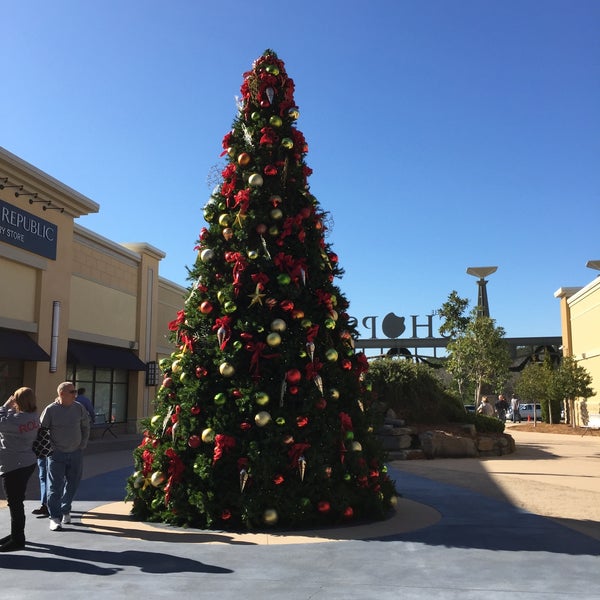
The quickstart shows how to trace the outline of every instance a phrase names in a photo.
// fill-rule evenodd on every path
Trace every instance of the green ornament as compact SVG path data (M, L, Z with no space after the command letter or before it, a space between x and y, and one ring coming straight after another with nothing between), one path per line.
M261 115L259 111L253 111L251 114L251 119L254 121L258 121L261 119Z
M326 351L325 356L328 361L333 362L334 362L338 360L338 353L335 349L331 348Z
M236 311L237 309L235 302L231 301L226 301L223 307L224 312L228 313L232 313Z
M280 285L289 285L291 281L291 277L286 273L281 273L277 276L277 280Z
M282 119L277 115L272 115L269 120L270 125L277 128L282 126Z
M286 424L285 418L281 417L279 417L276 419L276 423L278 426L282 426Z
M329 318L326 318L324 322L326 328L331 330L335 329L336 325L336 323L333 319Z
M293 143L292 139L288 138L282 138L281 142L281 146L285 148L285 149L289 149L293 148Z
M227 399L227 395L222 392L218 392L214 397L214 402L217 406L221 406L224 405Z
M255 395L255 402L260 406L264 406L268 404L270 399L269 400L269 395L265 392L260 391L262 392L257 392Z

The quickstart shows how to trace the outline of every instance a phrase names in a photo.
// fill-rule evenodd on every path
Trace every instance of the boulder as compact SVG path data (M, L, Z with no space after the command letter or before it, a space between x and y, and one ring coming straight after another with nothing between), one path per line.
M419 435L419 439L421 447L425 456L430 459L435 458L452 458L475 457L479 455L475 440L469 437L459 436L442 431L425 431Z

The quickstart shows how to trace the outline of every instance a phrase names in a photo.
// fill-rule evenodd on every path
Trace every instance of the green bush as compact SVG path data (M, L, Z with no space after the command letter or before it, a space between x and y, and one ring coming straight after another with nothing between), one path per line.
M374 403L379 404L382 410L392 409L398 417L412 423L429 423L454 422L460 421L465 414L464 409L459 399L444 390L441 383L430 367L403 359L384 358L371 361L366 380L372 390Z
M500 433L504 431L504 423L496 418L467 413L460 399L445 389L433 370L426 365L419 364L403 359L382 358L372 361L365 380L372 391L372 399L371 410L380 412L382 419L387 409L392 409L399 418L404 420L409 424L428 424L465 423L474 424L478 432L496 432Z

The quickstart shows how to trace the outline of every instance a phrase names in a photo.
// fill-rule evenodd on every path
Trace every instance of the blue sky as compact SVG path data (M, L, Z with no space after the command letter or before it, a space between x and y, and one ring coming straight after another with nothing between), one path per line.
M476 280L465 273L468 266L499 266L487 283L491 314L510 336L560 335L559 303L552 294L561 286L584 286L596 276L584 264L600 257L598 230L600 204L600 3L595 0L362 0L305 0L295 3L132 0L6 0L2 8L0 123L0 145L100 204L100 213L82 217L78 223L116 242L145 241L168 253L161 265L161 276L186 286L186 268L195 261L194 245L203 223L202 209L212 189L209 174L220 163L221 141L233 122L242 75L266 48L275 49L295 83L300 116L297 124L309 143L310 189L334 220L329 238L346 272L339 284L350 301L353 316L420 315L420 322L454 290L476 302Z

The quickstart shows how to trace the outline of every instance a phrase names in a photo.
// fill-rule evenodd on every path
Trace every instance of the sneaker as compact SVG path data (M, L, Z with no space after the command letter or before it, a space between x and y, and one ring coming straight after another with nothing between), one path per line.
M39 515L48 516L49 512L47 506L45 505L41 505L40 508L36 509L32 511L32 514Z
M62 524L70 524L71 522L71 517L70 513L67 513L62 516Z
M49 526L51 531L58 531L62 530L61 522L59 519L55 519L51 518L50 520L50 524Z

